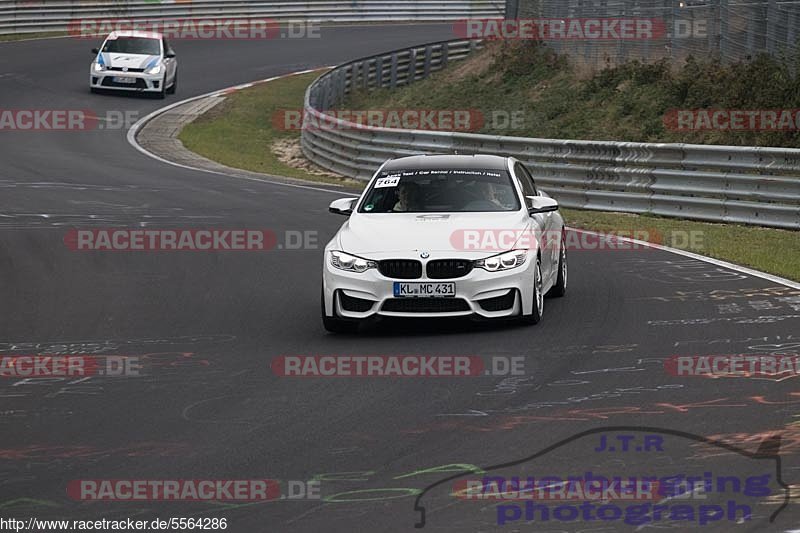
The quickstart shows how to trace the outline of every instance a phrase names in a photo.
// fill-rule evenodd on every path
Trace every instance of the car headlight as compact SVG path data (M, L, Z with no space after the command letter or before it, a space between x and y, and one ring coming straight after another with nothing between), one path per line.
M512 251L500 254L483 259L475 261L474 268L480 268L490 272L494 272L508 270L519 267L524 264L527 258L528 250L514 250Z
M145 72L150 75L155 75L160 73L163 66L159 63Z
M93 70L96 72L101 72L105 70L105 68L102 64L98 63L95 62L93 65Z
M377 262L355 256L339 251L330 251L330 264L334 267L338 269L351 272L362 273L372 268L377 268Z

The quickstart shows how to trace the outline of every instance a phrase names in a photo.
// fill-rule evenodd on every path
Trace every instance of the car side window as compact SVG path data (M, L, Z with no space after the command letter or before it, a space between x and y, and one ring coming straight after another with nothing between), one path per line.
M173 52L168 42L165 38L162 38L163 49L164 53L165 56Z
M534 195L539 195L538 190L535 184L535 182L532 176L528 170L524 165L520 164L520 169L521 167L522 174L530 183L534 191Z
M538 195L532 178L522 164L518 163L515 166L515 173L521 185L524 196L536 196Z

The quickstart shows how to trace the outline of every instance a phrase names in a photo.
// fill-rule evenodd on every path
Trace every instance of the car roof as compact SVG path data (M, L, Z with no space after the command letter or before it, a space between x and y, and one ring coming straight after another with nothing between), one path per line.
M152 32L129 30L124 31L116 31L112 32L108 35L107 39L113 39L129 37L147 38L156 39L160 39L163 37L161 33L156 32Z
M494 155L419 155L400 158L392 160L386 163L382 170L410 170L440 168L445 169L474 169L497 170L507 170L508 158Z

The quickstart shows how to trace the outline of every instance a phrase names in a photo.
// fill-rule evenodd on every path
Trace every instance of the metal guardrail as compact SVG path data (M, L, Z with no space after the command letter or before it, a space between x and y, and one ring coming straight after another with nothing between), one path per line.
M189 1L177 0L22 0L18 1L0 0L0 34L18 34L48 32L66 32L84 20L120 20L143 21L235 19L247 19L264 18L276 21L298 20L324 22L417 21L447 21L467 18L502 17L505 9L505 0L410 0L398 1L376 0L194 0Z
M741 223L800 230L800 150L796 149L538 139L436 131L406 130L363 126L323 113L342 104L353 89L394 88L425 78L455 60L463 58L480 45L475 41L461 40L435 43L364 58L344 64L322 75L307 89L304 107L308 127L302 130L302 146L305 156L321 167L349 177L367 180L386 159L416 154L496 154L516 157L528 165L540 185L567 207L640 213L711 221Z

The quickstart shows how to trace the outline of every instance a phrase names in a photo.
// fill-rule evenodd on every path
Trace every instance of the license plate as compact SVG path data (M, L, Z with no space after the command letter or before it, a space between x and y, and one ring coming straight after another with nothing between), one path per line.
M134 84L136 83L136 79L131 77L114 77L114 81L117 83L128 84Z
M414 298L437 297L454 297L456 294L456 283L414 283L394 282L393 287L393 291L394 297L410 297Z

